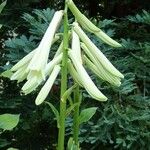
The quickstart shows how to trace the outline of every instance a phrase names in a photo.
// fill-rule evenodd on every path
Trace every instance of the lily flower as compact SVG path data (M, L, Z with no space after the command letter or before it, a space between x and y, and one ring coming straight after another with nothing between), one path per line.
M72 0L68 0L67 3L69 8L75 17L82 27L86 29L88 31L92 33L93 33L104 42L114 47L121 47L123 46L111 38L105 33L100 29L93 24L88 18L81 13Z
M99 62L106 70L115 76L119 77L120 78L124 78L123 74L120 73L111 63L105 56L96 46L88 37L84 32L78 25L79 24L73 23L73 28L74 30L78 35L84 44L85 44L92 54Z
M53 19L52 20L43 37L37 49L28 66L28 68L31 72L31 73L35 74L36 71L38 75L39 73L43 78L44 79L45 79L44 70L45 67L47 63L50 50L54 36L55 33L58 27L59 26L62 19L63 13L63 11L57 11L54 15Z
M101 101L106 101L107 99L107 97L102 94L91 79L86 71L82 65L75 56L74 53L75 52L69 51L68 54L71 59L78 74L82 82L82 84L89 94L95 99Z
M52 44L58 40L59 38L57 34L55 36L55 33L60 24L63 15L63 11L61 10L62 11L58 11L55 13L53 18L42 39L38 47L23 58L16 64L11 68L11 71L17 71L12 75L11 80L18 80L18 82L20 82L27 78L28 81L26 83L23 87L23 91L28 91L29 88L30 89L35 89L30 87L32 87L32 86L36 88L35 83L39 83L37 85L42 82L43 79L45 79L45 68L47 64L49 54L50 50ZM61 52L57 53L60 54L60 53ZM29 92L24 92L27 93ZM36 80L38 81L35 81ZM33 82L30 82L31 81ZM30 91L32 90L29 90Z
M46 98L47 97L49 92L50 92L51 89L53 84L54 84L55 79L56 81L56 77L57 77L60 70L61 69L59 65L56 65L53 70L51 74L46 82L40 91L35 101L36 105L40 105Z

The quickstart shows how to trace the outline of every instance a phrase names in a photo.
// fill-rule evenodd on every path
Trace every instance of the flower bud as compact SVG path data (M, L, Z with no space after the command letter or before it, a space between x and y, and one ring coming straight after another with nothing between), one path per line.
M89 94L95 99L101 101L106 101L107 99L107 97L102 94L91 79L86 71L82 65L74 55L75 54L71 51L68 52L70 58L71 58L72 61L74 65L76 70L77 70L78 75L79 75L82 82L82 84Z
M79 75L72 64L71 61L68 61L68 65L67 63L68 67L68 70L70 74L76 83L78 83L82 88L82 85L83 87L82 82Z
M60 66L58 65L56 65L53 70L50 76L40 91L35 101L36 105L40 105L46 98L47 97L49 92L50 92L51 89L53 84L54 84L54 80L55 81L58 74L60 70Z

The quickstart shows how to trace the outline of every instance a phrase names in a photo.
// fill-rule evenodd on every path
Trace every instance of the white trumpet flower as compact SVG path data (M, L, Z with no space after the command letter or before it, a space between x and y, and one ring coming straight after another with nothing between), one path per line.
M60 66L58 65L56 65L53 70L50 76L40 91L35 101L36 105L40 105L46 98L47 97L49 92L50 92L51 89L53 84L54 84L55 79L56 81L56 77L57 77L60 70Z
M105 33L100 29L93 24L87 17L83 15L75 5L73 1L72 0L68 0L67 2L68 6L75 17L82 27L86 29L88 31L93 33L104 42L114 47L121 47L123 46L111 38Z
M55 33L58 27L59 26L62 19L63 13L62 9L61 11L57 11L54 15L54 16L51 22L42 39L35 53L28 66L28 69L32 72L29 74L35 73L35 71L43 77L43 79L45 79L44 70L44 69L47 63L50 50L54 36Z
M74 28L73 26L73 28L76 33L77 33L80 38L90 51L95 58L97 58L97 59L102 65L106 70L115 76L122 78L124 78L123 74L120 73L111 63L105 56L96 46L88 37L84 32L78 25L77 23L73 23Z
M11 68L11 71L16 71L22 67L23 66L29 64L30 61L34 55L36 51L36 49L32 51L24 57L17 63ZM53 45L59 38L60 37L56 34L52 42ZM60 54L59 52L58 54ZM25 69L24 68L24 70L25 70ZM26 72L27 72L27 71L26 70Z
M106 101L107 99L107 97L102 94L91 79L82 65L74 55L74 52L70 51L68 53L70 58L71 58L72 61L74 65L76 70L77 70L78 75L79 75L82 82L82 84L89 94L95 99L101 101Z

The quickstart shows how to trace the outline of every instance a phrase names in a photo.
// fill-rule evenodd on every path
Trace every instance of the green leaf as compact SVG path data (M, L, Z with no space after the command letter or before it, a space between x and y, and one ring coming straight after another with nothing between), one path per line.
M13 72L11 70L8 70L4 71L4 72L0 74L0 76L4 77L9 78L12 76Z
M75 143L72 137L70 137L68 141L67 148L67 150L80 150L79 146L77 145L75 145Z
M1 13L6 4L7 0L5 1L2 3L1 2L0 9L0 13Z
M3 114L1 115L0 116L0 129L7 130L11 130L15 127L16 127L19 121L19 119L20 115L8 114Z
M0 138L0 148L2 148L11 144L11 142L9 142L5 139Z
M56 109L54 105L49 102L45 102L47 105L48 103L49 108L50 107L54 114L56 118L57 122L57 127L59 128L60 127L59 122L59 113L57 109Z
M74 85L67 90L66 90L61 99L63 102L67 102L66 101L76 87L77 85L78 84L74 84Z
M91 119L94 114L96 113L97 107L92 107L90 108L89 108L82 110L80 115L79 118L79 122L80 124L84 122L86 122Z
M6 150L17 150L19 149L13 148L9 148Z
M75 107L79 105L79 103L76 103L72 105L66 110L66 118L68 116Z

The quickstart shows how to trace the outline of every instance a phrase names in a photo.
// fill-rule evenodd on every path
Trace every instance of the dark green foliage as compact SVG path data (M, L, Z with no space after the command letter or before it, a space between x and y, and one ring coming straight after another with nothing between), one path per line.
M103 17L108 16L108 18L112 18L114 16L123 16L123 18L108 19L102 21L98 21L97 25L118 41L122 43L123 48L118 49L114 49L110 47L98 40L93 35L89 34L90 37L115 66L126 76L122 81L122 85L118 88L110 86L109 84L101 81L92 74L90 73L93 79L102 91L109 99L107 103L100 103L91 99L87 93L83 91L83 100L81 110L91 107L98 107L96 114L94 116L89 122L82 125L80 131L80 140L82 149L89 149L93 150L104 149L108 150L117 149L122 150L126 149L133 150L149 150L150 144L150 42L149 21L150 16L149 11L139 11L134 15L130 15L137 12L131 11L126 11L118 13L118 11L127 6L132 6L133 1L125 1L121 7L118 0L112 2L106 1L104 2L105 8L94 12L91 6L90 16L100 18L99 11L103 12ZM56 121L52 119L55 117L49 107L45 104L39 107L35 106L34 101L38 90L31 94L24 97L20 92L20 90L22 83L18 84L15 82L10 81L6 78L0 77L0 114L7 113L20 114L20 118L19 125L12 132L4 132L0 138L0 148L15 147L19 148L21 150L33 150L56 149L57 133L57 126ZM5 44L4 51L0 52L2 59L0 63L1 72L9 68L21 58L35 48L36 48L48 25L54 11L48 8L43 10L35 9L31 14L32 8L47 8L49 4L62 8L62 1L55 2L44 1L44 2L33 0L31 1L17 1L13 4L19 10L15 16L11 15L11 18L8 22L9 29L11 29L19 35L15 36L5 35ZM59 104L59 87L55 85L50 94L51 99L47 98L57 109ZM71 120L69 116L66 122L67 124L66 145L71 133L72 118ZM83 7L82 2L74 1L81 6L84 13L85 8L89 8L90 3L88 3ZM136 11L140 8L146 8L147 1L139 6L135 4L137 8ZM12 7L9 11L5 10L3 15L12 14ZM52 49L52 55L58 45L59 41ZM97 1L93 2L97 4L101 2ZM9 1L7 8L11 5ZM15 18L14 22L11 21ZM5 64L9 61L9 64ZM110 3L112 4L110 8ZM12 37L8 39L7 37Z

